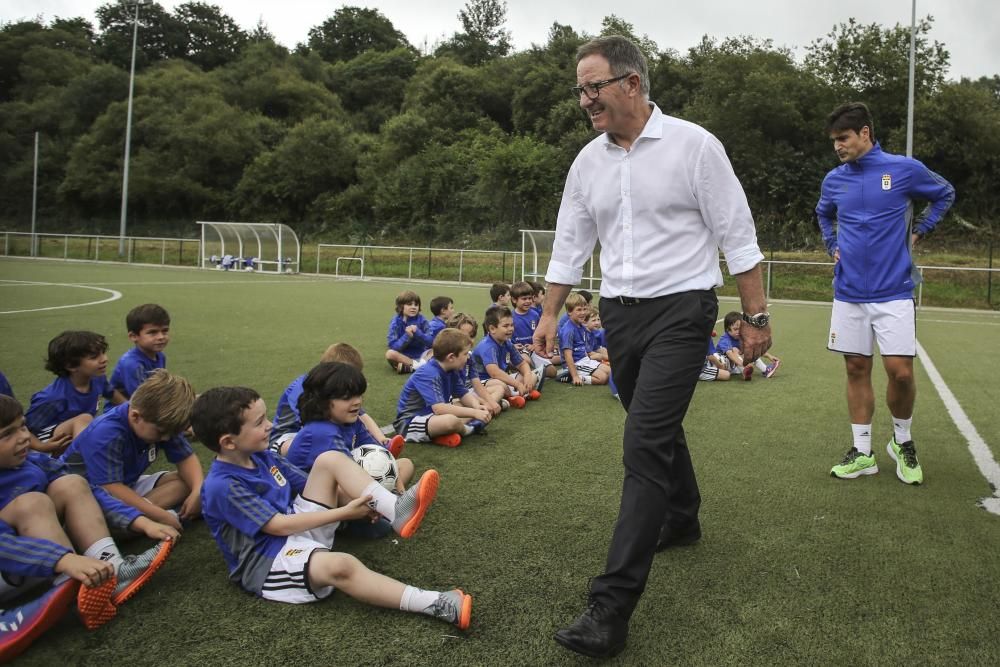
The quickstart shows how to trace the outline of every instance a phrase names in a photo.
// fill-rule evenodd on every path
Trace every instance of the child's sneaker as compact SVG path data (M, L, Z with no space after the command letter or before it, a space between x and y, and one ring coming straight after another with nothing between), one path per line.
M392 454L393 458L398 458L400 455L405 445L405 440L403 436L397 434L390 439L386 444L387 450Z
M441 593L427 612L431 615L454 624L461 630L466 630L470 624L472 608L472 596L465 594L460 588Z
M527 399L532 401L539 400L543 394L537 390L533 388L526 396Z
M509 404L517 409L521 409L525 407L526 402L524 396L511 396L508 400Z
M102 584L92 588L83 585L79 587L77 598L77 606L80 617L85 627L90 630L96 629L110 620L117 614L117 608L111 599L117 585L117 577L113 576Z
M431 441L435 444L451 448L457 447L461 444L462 440L461 436L457 433L451 433L451 434L436 436L432 437Z
M501 399L500 401L501 411L507 411L510 407L510 402L506 399Z
M742 374L745 381L752 381L753 365L749 364L743 368Z
M474 419L469 421L466 425L467 427L471 427L471 433L478 434L486 434L486 425L482 420Z
M567 383L571 381L571 377L569 372L567 368L563 368L557 372L556 380L563 383Z
M128 555L124 557L123 562L118 571L118 584L114 591L112 601L117 607L135 595L138 591L162 565L171 552L173 545L173 540L163 540L153 547L138 555Z
M409 488L397 499L395 507L395 517L392 523L393 528L402 538L410 538L418 529L427 510L435 499L439 484L439 475L436 470L431 469L424 473L418 482Z
M777 371L781 363L780 359L775 358L775 361L771 365L767 366L764 374L766 378L771 378Z
M38 637L57 623L65 614L77 593L80 583L73 579L69 579L58 585L52 587L36 599L14 608L0 611L0 662L8 662L20 654Z

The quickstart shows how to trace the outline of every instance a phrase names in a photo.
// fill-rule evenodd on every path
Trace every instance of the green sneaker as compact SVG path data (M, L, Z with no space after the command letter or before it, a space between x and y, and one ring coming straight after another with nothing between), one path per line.
M831 468L831 475L843 479L853 479L863 475L872 475L878 473L878 467L873 454L863 454L857 449L852 447L841 462Z
M898 445L893 437L887 445L888 454L896 463L896 473L899 480L907 484L918 485L923 482L922 470L917 458L914 442L910 440Z

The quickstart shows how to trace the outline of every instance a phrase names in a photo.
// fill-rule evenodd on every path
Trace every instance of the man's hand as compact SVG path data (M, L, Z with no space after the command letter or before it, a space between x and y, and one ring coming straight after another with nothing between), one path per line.
M556 349L558 344L556 332L556 319L549 315L543 313L536 327L532 342L535 352L546 359L551 357L550 350Z
M772 343L770 326L762 328L757 328L744 323L740 328L742 358L745 365L751 364L765 353L771 347Z

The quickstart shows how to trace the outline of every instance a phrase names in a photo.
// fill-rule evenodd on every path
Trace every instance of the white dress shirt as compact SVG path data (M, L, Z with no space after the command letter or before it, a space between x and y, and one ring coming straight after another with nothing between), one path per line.
M569 171L558 216L553 251L546 275L547 282L570 285L579 284L585 262L591 257L598 238L601 244L601 297L625 296L647 298L691 290L705 290L723 285L718 253L721 248L731 275L750 270L763 259L747 199L722 145L712 134L695 124L665 115L652 103L652 115L628 152L602 134L582 149Z

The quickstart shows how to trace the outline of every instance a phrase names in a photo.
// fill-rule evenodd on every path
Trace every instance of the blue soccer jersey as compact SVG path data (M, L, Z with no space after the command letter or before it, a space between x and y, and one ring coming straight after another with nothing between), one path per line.
M313 421L306 423L293 440L288 450L287 457L290 463L305 470L311 470L317 457L327 451L339 451L350 456L352 450L361 445L368 444L383 445L376 441L359 419L351 424L338 424L328 421Z
M529 309L527 313L520 313L516 310L512 311L514 331L511 341L520 350L525 346L532 344L534 333L540 318L534 310Z
M255 467L251 469L216 460L210 466L201 491L203 517L225 560L231 580L246 590L259 596L274 559L283 547L287 538L265 533L262 529L276 514L291 514L293 498L305 487L307 475L283 458L269 451L263 451L250 455Z
M432 414L434 404L450 403L453 398L460 398L469 392L458 370L448 371L441 367L437 359L431 359L410 376L403 387L397 406L397 415L394 425L396 432L402 434L406 432L406 427L415 416Z
M487 333L475 347L472 354L477 374L480 380L486 382L490 377L487 371L487 365L496 364L501 370L506 372L508 368L518 367L524 359L514 346L510 340L500 343Z
M175 465L193 454L193 449L184 436L180 435L163 442L150 444L139 438L134 432L128 422L129 403L123 403L100 415L74 440L61 458L69 467L70 471L85 476L93 486L120 482L131 487L156 459L160 448L164 451L168 460Z
M0 373L0 395L6 395L12 398L16 398L10 385L7 379L1 371Z
M29 430L36 436L48 436L52 428L67 420L84 413L96 416L99 398L111 399L114 391L104 375L91 378L89 389L85 392L78 391L68 377L58 377L46 387L32 396L25 418Z
M274 446L282 436L299 431L302 425L298 409L298 401L303 391L303 384L307 374L303 374L294 380L285 390L279 399L276 409L271 432L269 436L269 443Z
M154 359L151 359L137 347L133 347L120 358L113 371L110 382L113 388L123 394L126 398L130 398L135 391L155 369L166 368L166 356L161 352L157 352Z
M575 323L571 320L567 319L566 323L559 330L560 351L571 348L573 360L575 362L587 357L590 350L588 343L589 339L588 331L584 325Z
M388 347L413 359L419 359L422 355L431 345L433 340L428 331L429 324L425 317L418 313L414 318L405 318L401 315L396 315L390 322L387 335L387 343ZM416 330L412 336L405 331L406 327L416 324Z
M69 472L65 463L40 452L29 451L26 459L19 467L0 469L0 510L21 494L31 492L45 493L51 483ZM92 487L92 491L106 517L109 526L124 530L141 514L138 510L120 501L99 487Z
M716 345L716 351L720 354L725 355L729 350L734 349L738 352L740 351L740 340L733 337L727 332L720 337L718 342Z
M440 316L436 316L430 320L428 327L428 336L432 344L439 333L447 327L446 323Z
M603 328L598 328L600 329L592 330L588 329L589 341L591 351L595 351L601 348L606 348L605 332Z
M21 577L49 578L55 576L55 568L59 560L73 551L67 547L44 539L17 535L13 528L0 520L0 573L6 576L14 575Z

